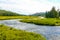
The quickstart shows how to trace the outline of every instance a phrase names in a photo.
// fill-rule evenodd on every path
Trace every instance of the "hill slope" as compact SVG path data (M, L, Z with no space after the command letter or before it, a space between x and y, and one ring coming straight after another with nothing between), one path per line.
M45 13L43 12L39 12L41 13L37 13L30 15L33 16L45 16Z
M2 10L0 10L0 16L21 16L22 14L15 13L10 11Z

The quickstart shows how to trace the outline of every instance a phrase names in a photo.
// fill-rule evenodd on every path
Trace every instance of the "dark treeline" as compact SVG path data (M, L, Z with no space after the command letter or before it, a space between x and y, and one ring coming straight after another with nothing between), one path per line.
M46 16L45 14L46 18L59 18L60 17L60 13L59 8L57 11L54 6L49 12L46 12Z

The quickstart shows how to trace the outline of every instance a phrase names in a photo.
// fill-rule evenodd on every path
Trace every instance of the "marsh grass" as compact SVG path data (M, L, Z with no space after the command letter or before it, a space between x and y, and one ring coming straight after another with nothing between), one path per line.
M4 20L15 19L27 19L32 18L30 19L35 18L37 17L35 16L0 16L0 20Z
M38 25L42 25L53 26L60 26L60 19L52 18L46 18L42 19L40 18L37 18L33 19L29 19L31 20L27 19L20 20L20 22L31 23Z
M26 31L13 28L8 26L2 25L0 25L0 40L46 40L46 38L40 34L30 32L26 32Z

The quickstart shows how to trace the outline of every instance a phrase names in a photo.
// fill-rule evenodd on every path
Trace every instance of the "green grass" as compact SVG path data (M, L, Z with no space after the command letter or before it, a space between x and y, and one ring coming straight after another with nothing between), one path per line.
M20 30L10 27L4 25L0 25L0 40L46 40L46 38L40 34L32 33L33 32L28 32L21 30Z
M19 20L22 22L31 23L39 25L43 25L54 26L60 26L60 19L52 18L48 18L40 19L42 18L38 18L34 19L27 19Z
M34 18L38 18L35 16L0 16L0 20L4 20L15 19L27 19L32 18L30 19Z

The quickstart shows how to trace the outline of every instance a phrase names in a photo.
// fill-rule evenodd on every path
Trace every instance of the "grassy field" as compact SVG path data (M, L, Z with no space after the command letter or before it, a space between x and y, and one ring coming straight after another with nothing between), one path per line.
M28 18L33 19L31 18L36 18L36 16L0 16L0 20L4 20L13 19L30 19Z
M45 40L47 39L43 36L42 35L30 32L25 32L27 31L20 30L10 27L4 25L0 25L0 40Z
M42 19L40 18L37 18L33 19L27 19L19 20L22 22L31 23L39 25L43 25L54 26L60 26L60 19L52 18L46 18Z
M19 21L29 23L31 23L39 25L43 25L56 26L60 26L60 19L56 18L42 18L35 16L0 16L0 20L4 20L15 19L24 19Z

